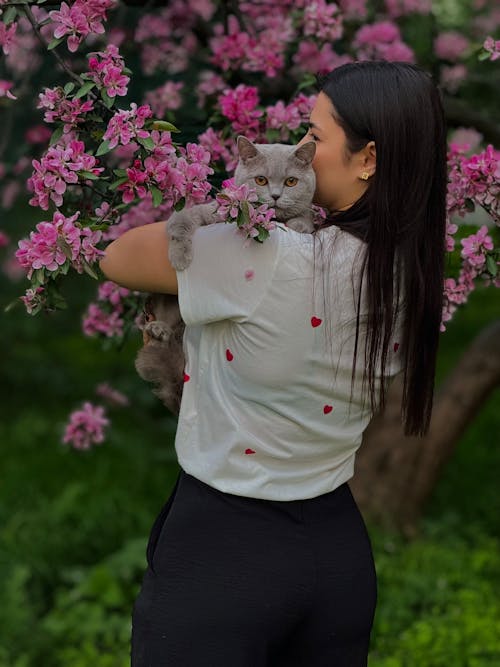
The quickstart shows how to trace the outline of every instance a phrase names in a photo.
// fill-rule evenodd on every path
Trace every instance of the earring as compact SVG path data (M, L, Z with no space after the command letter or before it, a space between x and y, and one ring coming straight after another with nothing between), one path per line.
M367 172L363 172L361 176L362 179L364 180L368 180L369 176L369 173Z

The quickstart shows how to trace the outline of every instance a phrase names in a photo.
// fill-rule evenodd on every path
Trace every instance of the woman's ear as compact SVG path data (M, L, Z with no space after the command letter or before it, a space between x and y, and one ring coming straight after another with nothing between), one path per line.
M369 170L374 172L376 167L376 147L374 141L369 141L362 151L362 167Z

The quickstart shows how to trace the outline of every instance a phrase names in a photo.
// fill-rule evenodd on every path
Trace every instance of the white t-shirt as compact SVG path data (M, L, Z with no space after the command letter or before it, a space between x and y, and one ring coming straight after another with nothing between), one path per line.
M276 228L264 242L246 241L233 224L217 223L197 228L193 237L193 262L184 270L177 272L179 308L186 326L183 341L185 368L183 392L174 447L181 467L188 473L221 491L243 496L283 501L315 497L333 490L353 476L355 454L371 416L368 397L362 407L361 380L364 369L364 340L363 317L367 307L362 305L353 400L349 406L356 320L357 285L353 293L350 269L360 267L365 243L333 225L320 231L314 245L314 235ZM391 377L401 370L401 348L394 352L391 344L384 376ZM328 244L335 240L331 263ZM330 269L329 277L324 271L323 260ZM400 343L396 332L394 343ZM365 397L369 396L366 382Z

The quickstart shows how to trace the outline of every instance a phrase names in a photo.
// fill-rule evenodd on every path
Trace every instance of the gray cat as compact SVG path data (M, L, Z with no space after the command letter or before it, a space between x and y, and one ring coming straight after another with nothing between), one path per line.
M236 185L246 184L256 188L260 201L274 207L276 220L301 233L311 233L314 229L312 203L316 182L312 164L316 147L315 142L310 141L298 147L284 144L255 144L240 135L237 140L239 161L234 174ZM183 336L185 326L180 316L177 295L151 294L147 299L140 322L145 344L138 352L135 362L136 370L142 378L157 385L153 392L173 414L178 416L184 383L183 372L185 361L183 351ZM169 261L176 270L184 270L192 260L192 236L196 228L219 221L216 215L217 203L213 201L173 213L166 223L166 230L169 240Z

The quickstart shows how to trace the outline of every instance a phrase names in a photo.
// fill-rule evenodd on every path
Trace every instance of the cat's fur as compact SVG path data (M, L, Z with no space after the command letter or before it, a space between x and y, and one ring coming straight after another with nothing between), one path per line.
M312 208L312 201L316 183L312 163L316 146L312 140L299 147L282 144L254 144L241 135L237 140L239 159L234 176L237 186L245 183L256 188L260 201L275 208L276 219L297 232L310 233L314 230ZM153 392L173 414L178 415L184 382L183 371L185 364L183 345L184 324L181 318L177 295L151 294L147 299L140 325L149 340L138 352L135 362L136 370L142 378L157 385ZM196 228L219 221L215 213L217 206L215 201L173 213L166 223L166 230L169 240L169 259L175 270L184 270L192 261L192 237ZM290 177L296 177L297 185L287 186L284 182ZM260 186L254 179L259 176L264 176L268 182Z

